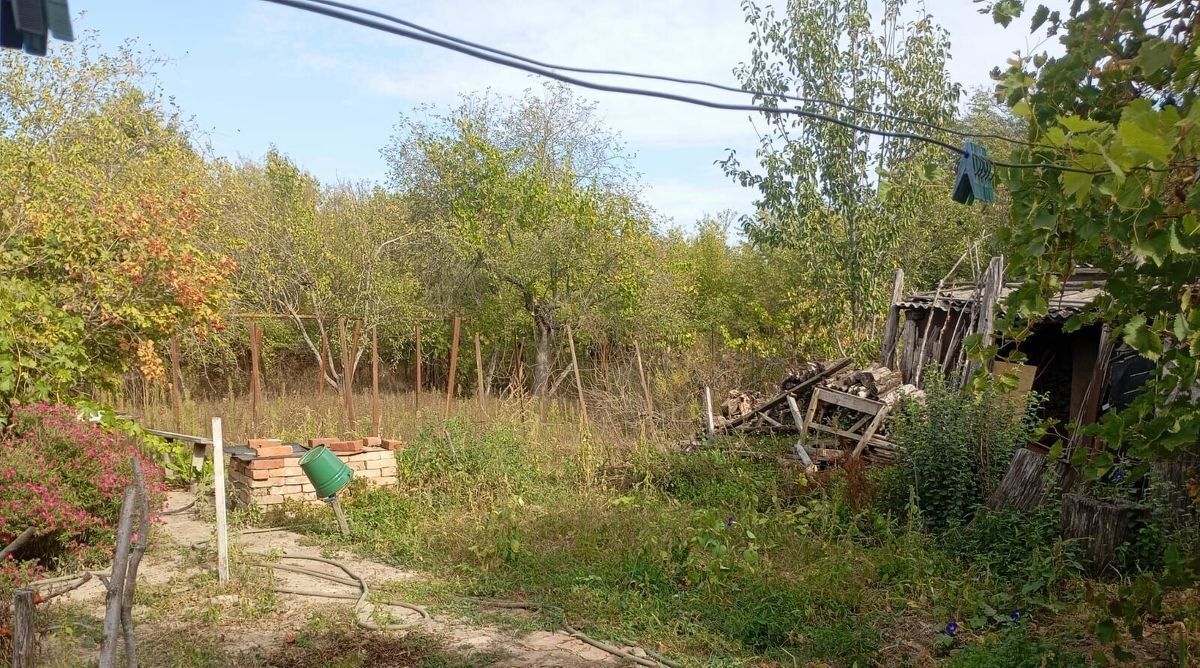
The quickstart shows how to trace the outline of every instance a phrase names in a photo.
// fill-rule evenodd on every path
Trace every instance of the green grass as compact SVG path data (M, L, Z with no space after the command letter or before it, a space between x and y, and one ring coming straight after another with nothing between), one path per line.
M1003 579L954 557L919 528L869 510L854 511L845 500L845 481L834 475L818 490L777 469L774 458L746 459L711 451L687 456L643 447L614 448L592 443L574 447L533 439L516 425L500 423L480 427L453 420L445 430L426 430L397 455L401 481L399 489L373 489L355 484L345 500L356 548L384 560L430 574L430 582L409 593L421 600L435 600L458 616L469 615L471 604L456 596L518 599L544 606L537 620L521 622L529 627L554 628L563 620L600 639L632 639L685 659L689 665L735 665L764 660L785 665L867 666L901 640L934 654L938 631L948 619L977 620L975 632L1007 634L1007 626L979 612L1019 599L1020 578ZM323 509L292 509L292 517L267 520L311 522ZM925 624L921 637L904 637L903 621L915 616ZM340 541L327 523L317 530L328 542Z

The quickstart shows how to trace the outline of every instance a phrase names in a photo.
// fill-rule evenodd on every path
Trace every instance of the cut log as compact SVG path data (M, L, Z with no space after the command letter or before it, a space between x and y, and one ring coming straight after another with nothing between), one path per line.
M1044 474L1046 466L1046 455L1023 448L1016 451L1009 468L1001 482L993 492L987 504L990 510L999 510L1005 507L1010 507L1022 512L1027 512L1041 505L1044 498Z
M1065 494L1062 503L1062 529L1064 538L1077 540L1084 549L1087 563L1091 572L1098 575L1108 569L1115 561L1118 547L1125 542L1137 516L1145 510L1131 503L1110 502L1074 494Z

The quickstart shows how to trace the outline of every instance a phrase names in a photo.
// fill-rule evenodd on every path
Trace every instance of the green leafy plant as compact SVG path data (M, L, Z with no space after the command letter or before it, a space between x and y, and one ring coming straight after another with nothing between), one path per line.
M985 383L977 393L964 394L934 369L927 376L925 402L907 401L897 416L895 435L900 451L899 469L904 473L903 481L914 489L921 514L928 526L939 531L966 524L1003 476L1016 449L1028 443L1038 427L1036 416L1038 398L1031 394L1019 399L1005 393L998 383ZM892 487L901 481L893 480Z

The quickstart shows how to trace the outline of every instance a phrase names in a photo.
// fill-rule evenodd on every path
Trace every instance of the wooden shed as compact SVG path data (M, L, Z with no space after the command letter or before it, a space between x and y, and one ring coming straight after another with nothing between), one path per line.
M1062 290L1049 301L1049 315L1033 325L1032 334L1019 344L994 339L994 319L1003 312L1006 297L1023 283L1003 280L1004 259L995 257L977 283L946 286L939 290L913 293L893 300L880 363L899 369L905 382L923 386L928 368L936 363L944 372L965 378L973 371L962 342L973 333L982 334L986 343L998 345L1000 358L1006 356L1015 347L1027 356L1027 362L1016 369L1026 389L1032 389L1048 397L1043 416L1055 418L1061 426L1074 422L1087 423L1095 420L1106 381L1105 368L1113 350L1100 324L1087 326L1068 333L1062 325L1072 316L1078 314L1104 293L1105 275L1097 269L1081 268L1063 283Z

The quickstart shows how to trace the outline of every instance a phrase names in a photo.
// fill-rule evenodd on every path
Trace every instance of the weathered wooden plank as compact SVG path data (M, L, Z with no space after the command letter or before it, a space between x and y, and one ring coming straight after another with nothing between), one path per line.
M903 297L904 283L904 270L897 268L894 274L893 286L887 319L885 324L879 361L881 365L891 368L893 366L899 332L899 326L900 308L898 304Z

